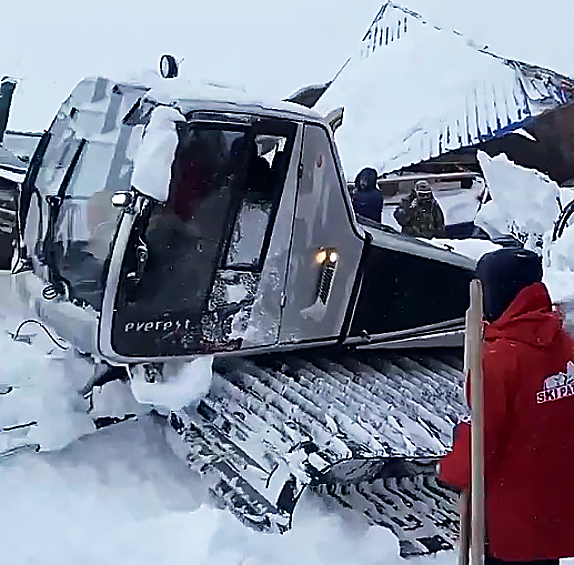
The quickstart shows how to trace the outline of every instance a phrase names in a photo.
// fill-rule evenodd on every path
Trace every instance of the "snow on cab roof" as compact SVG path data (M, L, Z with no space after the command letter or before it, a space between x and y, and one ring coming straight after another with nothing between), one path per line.
M500 57L477 45L458 32L441 28L430 23L417 13L387 1L381 8L349 63L327 89L316 105L320 113L337 106L345 107L345 121L336 134L346 175L351 177L364 166L374 166L380 173L393 171L435 157L452 150L468 146L497 137L520 127L526 120L573 100L574 85L571 79L547 69Z
M273 115L282 114L298 120L321 120L321 114L297 104L287 101L269 100L234 86L209 82L191 81L182 77L171 79L163 79L156 71L146 71L138 75L122 80L114 81L113 79L91 78L84 79L77 88L85 81L89 82L101 80L110 80L119 85L128 85L147 91L147 97L162 103L169 104L174 103L184 113L198 109L219 111L272 114Z

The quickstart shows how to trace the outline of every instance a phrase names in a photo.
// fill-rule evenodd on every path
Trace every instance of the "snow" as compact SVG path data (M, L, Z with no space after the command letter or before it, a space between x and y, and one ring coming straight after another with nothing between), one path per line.
M140 403L152 405L158 408L175 411L189 405L195 405L209 392L212 378L212 356L202 356L190 362L170 362L165 364L166 377L165 382L152 383L146 382L142 375L134 375L131 386L134 396Z
M501 217L509 223L517 233L528 234L524 245L528 248L534 248L537 239L541 238L545 233L552 229L560 211L560 190L557 184L541 172L516 165L503 154L492 158L484 152L478 151L477 156L482 170L486 178L488 188L499 213Z
M0 383L0 393L7 385L19 387L0 397L0 417L3 425L9 414L28 410L27 416L36 419L39 425L29 431L46 448L38 453L22 453L0 459L0 538L4 560L17 565L77 564L138 565L187 562L196 565L291 565L298 562L308 565L400 565L397 540L386 528L369 526L359 514L341 509L333 510L316 494L305 491L295 510L292 530L282 535L262 534L245 527L227 511L216 509L203 483L169 447L164 419L140 409L138 418L94 432L84 399L76 392L91 375L91 368L83 359L56 347L38 326L25 325L19 335L34 343L14 342L6 331L13 332L26 314L11 294L9 274L0 276L0 350L3 361ZM211 359L207 357L173 370L167 382L156 384L152 396L150 383L135 382L132 388L140 400L169 405L183 392L188 400L197 401L208 387L211 377ZM130 388L117 380L93 392L95 411L105 395L116 397L116 414L133 407L129 404ZM411 565L454 565L456 557L452 551L431 558L410 560ZM110 397L104 403L115 412Z
M173 108L159 106L153 112L149 123L142 133L142 138L135 157L132 184L138 191L160 202L167 201L169 194L169 186L171 178L171 169L178 143L178 137L175 123L185 121L184 116L178 111Z
M574 224L565 228L562 236L556 242L549 246L546 256L548 267L545 273L545 281L551 290L551 294L554 300L570 310L574 308Z
M435 238L427 241L435 246L449 249L467 257L477 260L485 254L501 248L502 247L488 240L476 239L447 239Z
M547 285L552 300L564 314L567 327L574 331L574 225L567 226L562 235L556 242L552 242L553 229L560 212L572 198L572 189L560 187L543 173L517 165L501 154L491 158L486 153L478 152L478 156L492 200L483 206L476 219L476 223L484 228L491 236L507 234L512 235L524 242L525 246L542 255L544 270L543 282Z
M50 341L43 336L34 336L34 348L25 342L14 342L8 332L14 332L20 320L13 318L2 318L3 329L0 335L0 353L2 360L2 369L0 383L5 387L13 387L12 392L0 396L0 451L18 446L24 443L38 443L49 449L58 449L91 430L93 426L91 419L87 414L88 404L77 392L84 384L81 375L85 373L82 360L73 356L69 351L59 352ZM32 423L36 424L17 430L6 432L5 428ZM33 330L25 326L20 333L25 335L31 332L38 333L38 327Z
M162 437L160 425L150 418L141 422L125 424L82 439L62 452L18 457L0 465L0 497L3 502L3 511L0 515L0 534L4 559L14 564L134 564L179 563L235 565L289 565L295 563L344 565L353 564L370 565L399 562L397 543L389 532L381 528L373 528L326 513L320 500L307 494L296 516L297 527L283 536L262 534L249 530L228 513L211 507L198 479L189 473L185 465L171 454Z
M345 106L344 120L336 135L346 176L352 179L364 166L372 166L381 173L399 169L424 155L437 154L433 132L459 120L461 128L469 108L478 103L509 94L506 99L512 100L516 81L515 72L499 60L481 53L464 38L448 30L440 30L407 16L407 32L398 39L381 46L367 54L364 47L352 54L352 59L318 103L317 110L324 112L339 106ZM420 135L420 144L415 147L404 143L413 135ZM402 20L405 14L401 12L396 16ZM498 106L505 107L504 101Z
M216 82L208 80L194 80L182 75L172 79L164 79L155 71L148 70L135 74L130 74L125 77L115 77L121 82L126 81L143 85L149 88L148 97L166 105L172 104L174 100L182 102L207 101L211 103L221 103L237 105L257 106L294 112L316 118L320 118L320 114L297 104L272 98L264 94L266 92L256 89L248 89L244 87L222 81Z

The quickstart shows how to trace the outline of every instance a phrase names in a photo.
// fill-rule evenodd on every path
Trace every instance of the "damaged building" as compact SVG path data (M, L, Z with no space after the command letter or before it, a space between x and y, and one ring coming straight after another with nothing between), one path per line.
M387 1L381 8L364 36L359 50L350 58L332 81L303 89L292 96L292 100L324 112L338 106L344 107L344 120L337 137L345 172L350 182L363 167L373 167L379 172L379 185L385 196L383 223L394 225L392 211L404 195L409 193L418 179L430 180L436 196L446 209L447 225L473 221L486 192L476 152L480 149L492 156L504 152L513 163L543 172L562 187L574 185L574 83L570 77L545 68L500 56L466 38L460 33L433 25L417 13Z

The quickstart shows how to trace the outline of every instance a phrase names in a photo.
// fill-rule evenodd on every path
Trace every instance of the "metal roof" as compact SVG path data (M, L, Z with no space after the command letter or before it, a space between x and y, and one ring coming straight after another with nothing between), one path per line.
M394 144L395 151L386 161L385 170L390 171L434 158L456 149L474 146L523 128L539 115L572 101L572 81L546 69L542 70L516 61L502 61L516 74L515 79L506 84L499 85L483 83L479 85L474 85L464 101L464 107L460 114L440 118L430 119L414 128L398 143Z
M572 79L548 69L498 56L468 40L458 32L444 29L429 23L418 13L387 1L381 8L362 40L359 53L354 56L349 67L330 86L318 103L318 107L345 105L346 119L339 131L340 147L347 174L354 174L361 166L374 165L382 174L437 157L453 150L472 146L496 138L523 127L537 116L574 100L574 83ZM421 89L420 97L412 94Z

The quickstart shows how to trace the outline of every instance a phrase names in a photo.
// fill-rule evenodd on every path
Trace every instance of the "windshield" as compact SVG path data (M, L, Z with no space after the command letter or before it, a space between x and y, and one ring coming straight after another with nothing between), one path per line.
M274 215L283 185L291 149L294 128L291 123L288 132L276 121L262 121L250 126L202 123L183 124L178 127L179 143L173 163L169 197L165 204L155 204L150 213L137 221L126 253L117 301L117 312L114 327L115 350L129 356L155 349L158 355L183 354L182 349L198 347L198 342L209 349L221 347L229 348L229 344L206 344L206 326L210 327L209 335L214 336L212 317L221 318L223 314L214 312L218 308L229 311L229 300L221 293L223 272L246 273L238 276L249 278L251 287L261 271L269 241ZM137 247L146 246L148 259L138 275L136 266ZM137 328L145 328L147 323L148 330L137 332Z

